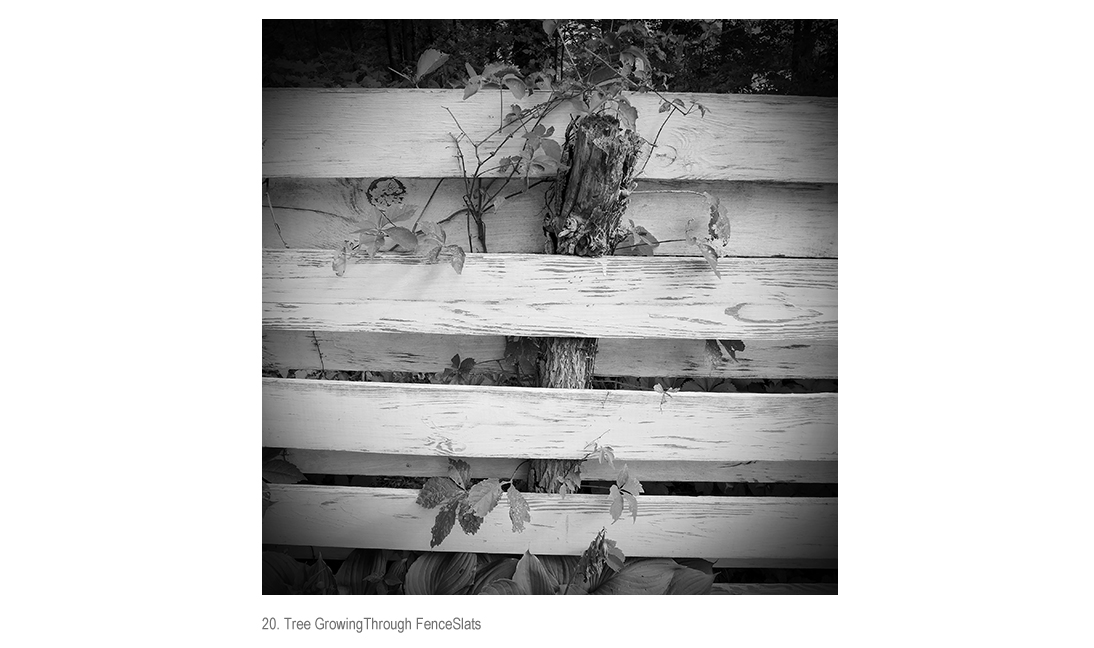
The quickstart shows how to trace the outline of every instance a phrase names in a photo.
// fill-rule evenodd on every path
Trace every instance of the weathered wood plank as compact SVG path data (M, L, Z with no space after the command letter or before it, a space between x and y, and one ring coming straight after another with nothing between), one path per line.
M263 91L263 175L267 177L456 177L458 170L451 132L459 132L444 107L450 108L468 134L477 141L495 129L513 101L510 95L500 108L496 93L482 92L463 102L461 90L267 89ZM707 116L672 117L661 133L656 151L645 168L643 176L650 179L729 180L825 183L837 182L837 98L697 94L693 95L667 95L668 99L699 100L711 109ZM661 100L653 94L630 96L639 113L638 132L648 141L653 140L664 119L657 111ZM562 134L569 122L569 113L558 109L543 122ZM515 138L500 152L502 156L519 153L520 138ZM542 100L538 95L518 103L527 108Z
M729 394L681 392L665 398L651 391L542 389L533 388L403 384L263 378L263 445L269 447L462 457L492 457L581 458L587 444L595 440L614 448L617 461L837 461L837 394Z
M741 462L665 461L627 461L630 470L644 481L703 482L748 482L837 483L838 461L763 461ZM340 451L288 449L286 458L305 473L316 474L423 477L447 475L449 465L447 457L435 456L395 455ZM500 477L523 479L527 476L528 464L519 458L465 458L475 478ZM615 466L589 459L582 467L582 477L586 480L614 480L622 463Z
M712 587L712 594L725 595L838 595L838 583L833 583L715 583Z
M268 328L403 333L693 339L837 339L837 262L831 259L721 259L719 279L701 259L616 257L596 259L548 255L469 254L461 276L446 264L423 265L415 255L395 254L348 264L343 278L333 274L331 251L265 250L263 257L263 325Z
M719 198L732 225L732 238L724 253L735 256L837 257L837 185L789 184L738 182L641 182L639 190L631 195L626 217L643 226L664 242L654 251L657 256L699 256L698 249L682 240L690 218L703 223L709 216L709 201L698 192L707 192ZM344 239L357 240L354 231L362 227L367 211L369 187L378 179L278 178L269 181L269 198L262 196L263 248L338 249ZM500 215L492 210L484 216L489 251L506 253L539 253L543 251L543 210L545 183L507 201ZM459 180L399 178L384 186L403 186L402 204L419 206L419 216L425 220L439 222L462 210L463 183ZM449 240L467 242L467 217L464 213L443 223ZM505 193L517 191L517 184Z
M423 372L441 372L455 354L481 362L474 371L497 370L498 364L489 361L504 358L505 340L503 336L439 335L343 332L272 329L263 331L263 365L270 368ZM637 340L601 338L594 369L597 376L683 376L752 379L775 378L838 378L837 343L833 340L744 340L746 350L737 352L737 360L711 360L703 340Z
M628 557L732 557L775 566L785 559L837 559L837 501L833 498L745 498L640 496L638 520L625 519L612 525L607 497L594 495L557 495L525 493L532 517L523 533L514 533L504 501L486 518L476 535L466 535L457 526L437 550L520 554L527 550L537 554L579 555L603 527L610 526L609 535ZM428 551L436 511L417 506L415 490L292 485L270 485L273 502L263 517L263 542L267 544L281 544L398 549Z

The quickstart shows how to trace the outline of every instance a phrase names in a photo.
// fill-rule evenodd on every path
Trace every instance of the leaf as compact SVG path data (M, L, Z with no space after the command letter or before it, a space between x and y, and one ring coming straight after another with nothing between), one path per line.
M464 497L456 497L445 503L439 510L436 516L434 525L431 530L431 537L430 546L435 547L442 543L443 541L451 531L455 523L458 509Z
M506 557L496 559L483 566L477 568L474 583L469 593L476 594L482 593L483 588L496 581L501 580L507 580L511 582L519 559L510 557Z
M262 512L263 516L270 506L274 505L277 502L273 502L271 498L271 493L268 484L265 482L263 482L263 502L262 500L263 507Z
M517 585L530 594L535 595L552 595L556 593L559 584L556 578L546 569L541 561L527 550L517 564L513 580Z
M628 104L618 106L621 115L623 126L628 129L632 130L636 130L636 121L638 117L638 113L636 108Z
M666 100L663 100L659 108L658 112L661 113L666 112L672 109L672 104Z
M465 496L460 502L458 517L461 527L466 534L475 535L483 522L483 518L475 514Z
M468 373L474 369L476 362L473 358L464 358L459 364L457 368L459 373L463 373L464 374Z
M307 578L307 571L305 565L282 553L263 551L262 556L263 565L262 578L262 594L290 594L299 592Z
M514 75L510 74L503 79L504 84L512 93L516 99L520 100L525 98L528 94L526 84L520 79Z
M721 278L720 272L718 271L717 264L718 256L716 252L710 245L703 243L698 243L697 245L707 263L717 276Z
M461 594L473 584L477 563L477 557L474 553L458 552L454 553L433 552L422 554L413 562L407 572L405 582L405 593L411 595L446 595Z
M620 487L625 491L635 495L642 494L644 490L642 485L635 475L631 474L627 471L627 467L625 464L624 469L624 473L626 476L625 483Z
M468 72L469 78L473 79L479 76L469 62L465 62L465 68Z
M409 205L404 203L400 203L387 208L385 213L386 219L391 222L394 223L412 218L416 213L418 209L418 205Z
M694 105L699 108L702 117L706 117L705 116L709 109L707 108L702 104L698 102L694 102Z
M692 568L681 565L674 573L671 581L665 593L671 595L705 595L711 593L714 576Z
M682 99L676 98L678 99L674 99L672 103L676 104L680 109L684 109L685 105Z
M439 259L439 255L441 251L441 246L434 246L426 256L425 259L426 262L432 264L437 263Z
M557 26L557 20L543 20L542 26L544 31L549 38L554 34Z
M449 464L448 475L455 483L465 490L470 486L471 478L471 470L469 464L462 460L454 460L449 457ZM459 362L459 357L458 355L453 358L454 364Z
M289 462L281 459L275 459L263 463L263 479L271 483L286 484L293 484L298 483L307 479L296 466Z
M414 233L403 227L396 226L386 230L387 234L402 248L407 251L415 251L418 246L418 240Z
M271 447L264 447L262 449L262 460L265 462L276 458L280 456L285 452L285 448Z
M709 234L713 238L725 241L730 238L731 228L729 220L725 213L725 209L720 204L720 199L706 192L703 192L710 204L710 208L711 218L708 227Z
M638 509L638 502L636 497L630 493L624 491L623 496L624 500L627 502L628 508L632 515L632 521L636 521Z
M588 84L597 85L614 80L618 77L617 71L609 67L600 67L589 75Z
M561 161L562 155L562 149L559 143L551 139L541 139L540 146L544 154L555 161L556 163Z
M570 100L574 111L581 115L587 114L590 112L590 108L582 97L575 97Z
M460 246L450 245L445 247L444 250L452 254L452 258L450 262L453 268L458 274L462 274L465 261L465 252Z
M490 478L479 482L472 486L468 494L467 501L472 508L475 514L481 518L485 518L497 505L502 495L502 490L500 481L495 478Z
M480 590L477 593L481 595L527 595L528 593L521 586L511 579L497 579L487 584Z
M312 565L306 569L307 579L303 585L302 592L304 594L326 595L337 594L337 589L333 572L321 557Z
M530 511L527 502L521 493L512 482L506 492L510 518L513 526L513 532L523 532L525 522L530 522Z
M614 541L609 541L613 544L605 549L605 557L608 567L617 572L623 569L625 561L625 557L622 551L614 546Z
M668 559L646 559L632 562L626 565L620 570L603 581L591 594L647 594L658 595L666 593L677 571L684 568L673 561Z
M417 496L416 503L424 508L431 509L461 494L463 491L450 477L435 477L428 478Z
M427 237L437 240L440 244L444 244L446 239L446 233L442 226L432 221L425 221L423 220L418 223L420 229Z
M613 484L610 489L609 498L611 502L610 508L610 512L613 522L618 520L621 516L623 511L623 501L621 492L619 486Z
M736 351L741 351L745 350L745 344L739 340L719 340L719 341L729 354L734 361L738 361L735 354Z
M431 73L437 69L448 60L449 55L438 50L432 49L427 49L419 58L417 65L417 71L413 80L416 83L423 77Z

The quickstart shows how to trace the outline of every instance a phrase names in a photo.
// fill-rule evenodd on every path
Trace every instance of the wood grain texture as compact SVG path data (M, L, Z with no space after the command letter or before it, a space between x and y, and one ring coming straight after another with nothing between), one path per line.
M499 126L501 116L497 93L481 92L464 102L461 90L436 90L264 89L263 94L263 175L267 177L455 177L459 175L451 133L459 132L444 107L450 108L470 137L479 140ZM664 128L643 175L648 179L729 180L825 183L837 182L837 98L697 94L671 95L667 98L696 99L711 109L706 116L673 117ZM657 111L661 100L653 94L630 96L639 113L638 132L648 141L653 140L664 119ZM570 114L558 109L543 124L564 133ZM499 154L503 156L519 153L519 138L514 138ZM518 103L527 108L541 101L538 96ZM511 95L504 100L505 112L513 102Z
M608 500L605 496L525 494L532 516L523 533L513 533L505 501L486 517L477 535L465 535L458 525L436 550L522 554L526 549L536 554L579 555L603 527L610 526L610 536L629 557L732 557L775 566L785 559L837 559L837 501L833 498L741 498L654 496L640 496L638 520L627 518L611 525ZM274 502L263 518L263 544L273 544L398 549L428 551L436 510L425 509L415 504L416 490L294 485L270 485L271 495Z
M732 238L724 253L731 256L774 256L832 258L837 256L837 185L736 182L690 182L644 181L631 196L625 217L648 229L661 240L683 239L689 219L704 223L709 216L709 201L697 192L707 192L719 198L731 223ZM263 248L338 249L344 239L357 240L353 232L364 226L368 188L375 179L277 178L269 181L269 198L262 196ZM507 201L500 214L492 210L485 215L488 248L491 252L514 253L542 253L544 192L546 183ZM406 189L402 204L417 205L422 219L439 223L462 208L463 183L457 179L399 179ZM682 241L662 243L654 253L663 256L700 256L697 248ZM467 215L456 216L444 223L449 240L467 242ZM514 193L520 185L514 185L504 193Z
M715 583L712 587L712 594L721 595L838 595L838 583Z
M837 394L720 394L680 392L664 399L654 391L540 389L534 388L404 384L263 378L263 446L323 450L344 450L385 454L469 457L581 458L592 440L614 447L617 461L837 461Z
M442 371L455 354L480 361L473 372L496 371L499 365L488 361L504 358L505 340L502 336L440 335L291 330L263 330L263 366L267 368L425 372ZM597 376L681 376L753 379L772 378L838 378L837 343L831 340L744 340L746 350L737 352L737 360L711 360L703 340L656 340L601 338L594 371Z
M461 276L446 264L423 265L415 255L393 254L348 264L343 278L333 274L331 251L266 250L263 255L263 324L264 328L405 333L638 338L782 340L786 339L837 339L837 263L830 259L721 259L719 279L701 259L616 257L591 259L551 255L468 254Z
M738 482L837 483L838 461L766 461L732 462L676 461L627 461L630 470L644 481L705 482ZM306 474L318 474L420 477L447 475L448 457L436 456L395 455L340 451L288 449L286 458ZM473 478L499 477L526 479L529 465L519 458L465 459L471 467ZM621 465L600 464L595 459L585 462L581 476L586 480L614 480Z

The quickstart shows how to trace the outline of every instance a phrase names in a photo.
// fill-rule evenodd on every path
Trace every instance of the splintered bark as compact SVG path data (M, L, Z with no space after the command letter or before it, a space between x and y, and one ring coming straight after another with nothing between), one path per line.
M559 174L547 197L547 215L544 221L547 253L592 257L611 255L620 241L627 237L619 229L634 182L635 165L641 146L641 139L631 131L622 131L616 118L604 115L594 115L572 124L567 132L563 161L570 168ZM540 342L540 387L586 389L591 387L598 340L586 338L546 338ZM580 460L532 460L528 486L535 492L557 493L569 474L571 484L580 483Z

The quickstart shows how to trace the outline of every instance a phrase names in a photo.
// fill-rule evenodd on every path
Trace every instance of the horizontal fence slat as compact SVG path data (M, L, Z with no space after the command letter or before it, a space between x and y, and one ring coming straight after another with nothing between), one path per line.
M267 328L405 333L697 339L837 339L837 261L821 259L720 259L720 279L701 259L660 257L646 258L613 257L598 259L548 255L469 254L461 275L446 264L423 265L415 255L391 254L378 259L354 259L339 278L332 269L333 252L308 250L265 250L263 256L263 325Z
M838 461L764 461L730 462L674 461L627 461L628 469L643 481L704 482L746 482L837 483ZM343 451L288 449L285 457L304 473L313 474L422 477L447 475L449 466L447 457L379 454ZM473 478L507 478L526 479L528 471L527 461L517 458L468 458ZM610 465L591 458L582 467L582 480L614 480L622 464Z
M263 378L263 446L272 447L462 457L581 458L593 440L613 448L618 461L837 461L837 394L716 394L682 391L665 398L651 391L542 389L531 388L405 384Z
M363 371L438 372L449 366L451 358L456 354L479 361L472 372L497 371L498 364L490 361L505 358L505 338L501 336L471 336L283 330L263 330L263 364L269 368ZM749 379L776 378L838 378L837 343L833 340L745 340L745 350L736 352L736 359L712 360L703 340L656 340L600 338L593 372L598 376L683 376Z
M630 197L625 217L646 228L664 242L653 253L659 256L700 256L699 249L683 241L689 219L701 224L709 220L709 200L698 192L707 192L719 199L731 224L732 236L723 253L734 256L837 257L837 185L737 182L642 182ZM269 180L268 195L262 198L263 248L339 249L344 239L356 240L368 212L370 187L376 179L287 178ZM484 217L489 251L504 253L542 253L544 246L543 219L544 193L547 183L531 188L528 193L509 199L500 213L490 210ZM421 219L438 223L463 208L464 184L459 180L400 178L378 186L402 188L402 204L418 206ZM443 225L450 241L467 241L466 214L448 219ZM392 198L381 196L380 205Z
M459 175L451 133L459 132L445 108L451 109L463 128L476 142L495 130L514 99L510 96L500 106L496 92L481 92L464 102L461 90L422 90L264 89L263 94L263 175L269 177L453 177ZM710 109L706 116L671 117L658 138L657 133L665 119L657 113L661 99L653 94L633 94L628 96L638 112L638 131L648 142L657 139L657 148L643 171L649 179L696 179L826 183L837 181L837 98L710 94L667 94L668 99L698 100ZM555 110L543 123L561 136L569 121L568 110ZM518 155L522 140L513 138L499 156ZM517 103L527 108L543 100L539 94Z
M665 557L736 558L773 566L786 559L833 560L837 559L837 502L835 498L723 498L715 497L640 496L637 521L628 517L611 525L608 497L595 495L525 494L532 518L522 533L513 533L505 501L487 516L476 535L465 535L458 525L436 550L519 554L527 550L539 555L579 555L603 527L609 527L608 535L628 557ZM415 490L270 484L271 497L275 504L264 513L262 543L430 551L431 530L438 510L417 506Z

